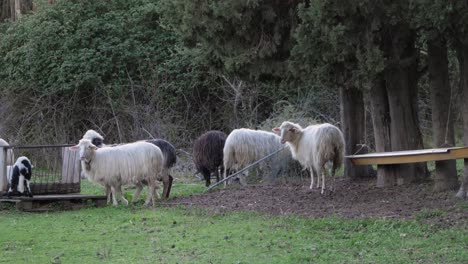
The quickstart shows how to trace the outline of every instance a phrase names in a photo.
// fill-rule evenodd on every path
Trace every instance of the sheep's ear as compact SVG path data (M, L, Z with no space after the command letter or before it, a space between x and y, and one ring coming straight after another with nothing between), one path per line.
M280 135L280 130L281 132L280 128L273 128L272 130L275 134Z
M72 146L68 148L72 151L76 151L80 148L77 146Z

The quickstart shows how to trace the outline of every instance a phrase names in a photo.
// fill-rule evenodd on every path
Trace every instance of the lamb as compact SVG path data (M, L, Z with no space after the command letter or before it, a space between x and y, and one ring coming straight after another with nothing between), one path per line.
M195 140L193 148L193 153L194 163L198 171L204 176L206 187L210 186L211 182L211 173L215 173L217 181L219 181L219 169L223 170L223 149L225 145L226 138L226 134L220 131L208 131Z
M117 198L127 205L128 201L122 196L121 190L121 186L131 184L139 186L145 183L149 188L147 199L144 205L148 206L151 202L155 206L155 198L154 194L158 185L158 179L162 171L164 160L161 150L156 146L150 143L144 142L138 142L111 147L97 148L89 139L81 139L78 145L69 148L72 150L79 150L82 167L87 177L91 182L102 185L106 187L110 186L113 193L113 204L118 205ZM131 202L135 202L138 197L134 196Z
M30 186L30 182L32 174L32 169L34 167L28 158L24 156L18 158L13 166L7 166L7 177L9 185L9 189L7 193L8 198L11 198L11 195L16 192L21 196L24 195L31 197L33 197Z
M7 153L6 161L6 165L13 165L14 161L14 154L12 149L8 149L6 153ZM8 142L0 138L0 147L2 147L9 146ZM4 148L0 148L0 151L4 150L2 149Z
M297 160L305 168L309 169L311 177L311 182L310 189L312 189L314 184L314 174L317 174L317 187L319 187L320 181L320 176L322 176L321 182L322 182L321 194L323 194L325 189L325 176L331 168L332 177L335 181L335 172L343 163L345 144L343 134L337 127L327 123L318 125L313 125L309 126L304 129L299 125L285 120L279 128L272 129L276 134L281 136L281 144L287 143L289 145L293 158ZM333 185L331 189L333 190Z
M254 162L281 148L280 137L271 132L242 128L233 130L229 135L226 140L223 152L224 178L226 178L229 171L232 170L238 170L249 165ZM246 185L245 177L239 176L241 185ZM267 166L276 163L270 161ZM281 159L286 160L284 156Z

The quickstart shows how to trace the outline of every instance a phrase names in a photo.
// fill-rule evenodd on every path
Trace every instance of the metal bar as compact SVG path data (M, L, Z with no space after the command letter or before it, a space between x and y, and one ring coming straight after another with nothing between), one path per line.
M222 180L214 184L208 188L205 192L209 191L220 184L237 175L247 170L261 162L269 158L283 150L287 148L287 146L285 146L262 158L244 168L240 170L235 173L230 175Z
M52 148L65 147L69 147L77 145L75 144L62 144L60 145L27 145L23 146L19 145L13 145L3 147L6 149L29 149L46 148Z

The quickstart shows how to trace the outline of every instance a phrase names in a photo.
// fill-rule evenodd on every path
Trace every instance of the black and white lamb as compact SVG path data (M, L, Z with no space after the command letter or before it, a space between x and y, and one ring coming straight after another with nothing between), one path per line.
M7 193L8 198L11 198L12 195L26 196L33 197L30 186L30 182L32 174L32 170L34 167L28 158L24 156L22 156L17 159L15 163L12 167L8 166L7 171L7 176L9 185L9 189Z

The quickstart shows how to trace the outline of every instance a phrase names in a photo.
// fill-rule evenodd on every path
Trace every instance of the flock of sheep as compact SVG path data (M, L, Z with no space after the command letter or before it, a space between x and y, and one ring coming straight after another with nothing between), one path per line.
M196 168L204 177L206 186L210 186L212 173L220 182L220 173L225 178L232 172L243 168L281 148L286 144L288 150L280 152L277 156L263 165L270 170L274 168L277 172L287 169L287 164L293 160L298 161L304 169L308 169L311 176L310 190L314 187L314 178L318 179L315 187L321 188L321 193L325 193L325 181L330 173L334 180L335 171L342 165L344 154L344 138L342 133L337 127L330 124L313 125L303 128L297 124L287 121L271 132L243 128L234 130L228 135L218 131L209 131L202 135L194 142L193 151L193 158ZM78 151L81 162L82 172L88 180L105 188L108 202L117 205L119 200L125 204L129 204L122 194L122 186L131 185L136 186L136 191L133 197L132 202L137 200L144 186L148 187L146 206L155 205L156 197L160 198L157 190L161 180L164 186L163 197L168 198L173 179L170 174L170 170L176 162L176 150L170 143L162 139L150 140L118 145L103 145L104 138L94 130L88 130L76 146L69 147L71 150ZM13 180L24 180L9 177L10 190L17 188L18 193L24 194L24 189L19 189ZM242 186L246 184L245 176L240 175L239 179ZM0 146L8 143L0 141ZM27 184L29 186L29 178Z

